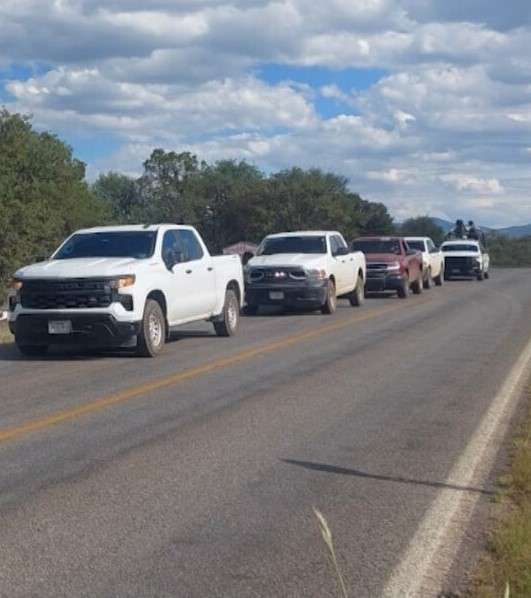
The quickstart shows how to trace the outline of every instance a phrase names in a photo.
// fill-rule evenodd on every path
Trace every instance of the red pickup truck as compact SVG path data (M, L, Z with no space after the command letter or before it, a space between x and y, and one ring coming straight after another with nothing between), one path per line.
M360 237L354 241L352 245L353 251L361 251L365 254L367 269L365 291L371 292L396 291L400 298L405 298L409 295L410 289L416 294L420 294L423 288L422 255L419 251L409 248L405 240L400 237Z

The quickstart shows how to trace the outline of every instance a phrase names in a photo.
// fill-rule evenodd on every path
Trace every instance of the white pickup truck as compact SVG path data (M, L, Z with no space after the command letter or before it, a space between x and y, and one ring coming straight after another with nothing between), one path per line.
M366 267L364 254L359 251L351 252L342 235L334 231L303 231L269 235L262 242L257 251L257 255L248 262L245 268L246 294L246 311L251 314L256 313L261 305L278 305L292 307L319 309L325 314L335 313L338 297L347 297L353 306L360 306L364 299L364 287L366 276Z
M455 276L473 277L480 281L489 278L490 259L487 251L480 241L472 239L465 238L463 239L447 240L440 246L444 257L444 276L445 280L449 280Z
M242 265L238 256L211 257L202 239L193 227L167 224L105 227L77 231L66 240L48 260L21 268L11 280L8 301L9 327L21 352L26 355L39 355L45 353L49 346L59 344L104 347L112 346L136 348L138 354L152 358L161 352L172 327L194 321L207 320L213 322L216 333L221 336L233 336L238 326L244 288Z
M432 239L428 237L404 237L409 248L420 251L422 255L423 269L423 287L429 290L434 282L438 286L443 285L444 269L444 258L440 249L436 247Z

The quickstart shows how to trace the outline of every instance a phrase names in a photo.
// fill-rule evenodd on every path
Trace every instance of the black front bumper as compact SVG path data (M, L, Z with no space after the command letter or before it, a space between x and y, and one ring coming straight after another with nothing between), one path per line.
M277 284L273 285L249 285L246 289L246 303L251 306L268 305L278 305L287 307L302 308L320 308L326 301L328 289L328 281L318 285L281 285ZM283 294L280 298L278 294Z
M482 270L481 265L476 262L473 258L465 258L445 257L445 277L454 276L472 276L474 277L480 274Z
M368 271L365 287L366 292L373 292L396 291L402 287L404 283L404 277L400 274L388 274L382 273L374 274Z
M14 322L9 322L9 327L18 344L35 346L64 345L91 346L96 347L117 347L125 345L140 333L141 322L120 322L109 314L70 314L51 312L45 315L37 314L20 314ZM54 320L69 320L72 324L72 332L68 334L48 334L48 322Z

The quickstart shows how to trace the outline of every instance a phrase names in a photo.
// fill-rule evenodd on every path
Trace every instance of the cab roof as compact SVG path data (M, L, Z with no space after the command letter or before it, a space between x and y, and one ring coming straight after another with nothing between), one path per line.
M293 237L316 236L338 235L343 236L338 231L326 230L306 230L304 231L296 231L276 233L268 235L267 234L267 238L284 237Z
M190 226L173 224L169 223L161 223L157 224L145 224L123 225L105 226L95 227L79 230L75 232L81 234L111 232L133 232L148 231L155 232L159 230L176 229L174 228L185 229L194 229Z
M474 245L481 246L481 242L475 239L451 239L453 240L449 240L443 241L442 245L457 245L470 244Z

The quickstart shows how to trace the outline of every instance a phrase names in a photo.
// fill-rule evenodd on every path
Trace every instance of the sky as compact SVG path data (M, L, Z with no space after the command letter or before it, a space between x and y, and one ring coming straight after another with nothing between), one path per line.
M136 176L153 148L194 152L202 160L245 159L268 172L294 166L323 168L348 177L352 189L367 199L385 203L397 220L424 214L450 219L470 218L489 226L531 223L531 0L155 0L0 0L0 103L12 112L31 113L35 127L54 131L74 148L75 155L85 161L90 180L111 169Z

